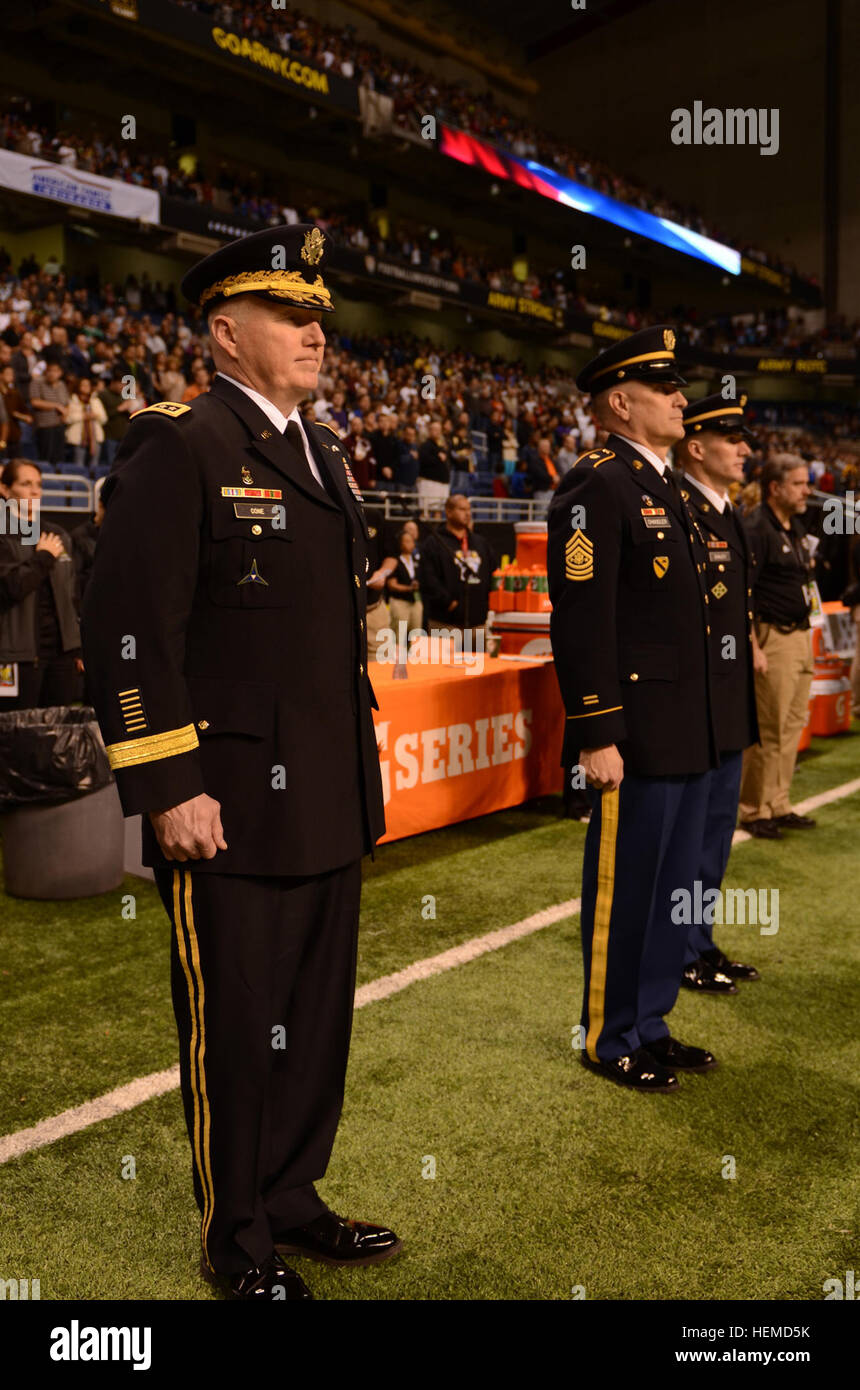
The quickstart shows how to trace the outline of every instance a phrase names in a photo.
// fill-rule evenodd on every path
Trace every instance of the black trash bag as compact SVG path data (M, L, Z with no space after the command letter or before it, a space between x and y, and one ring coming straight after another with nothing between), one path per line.
M10 811L33 804L63 803L101 789L114 780L92 707L83 706L34 708L0 713L0 811Z

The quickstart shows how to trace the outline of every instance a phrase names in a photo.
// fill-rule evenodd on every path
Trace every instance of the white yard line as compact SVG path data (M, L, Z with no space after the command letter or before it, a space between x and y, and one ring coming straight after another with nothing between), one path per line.
M95 1099L39 1122L35 1126L0 1137L0 1164L136 1107L155 1097L177 1088L179 1084L179 1067L174 1067L136 1079ZM571 899L542 910L518 922L470 940L434 956L415 962L404 969L361 986L356 992L355 1007L360 1008L387 998L418 982L460 966L578 913L581 900ZM800 802L795 809L804 814L860 791L860 777ZM736 829L732 844L740 844L753 838L746 832Z

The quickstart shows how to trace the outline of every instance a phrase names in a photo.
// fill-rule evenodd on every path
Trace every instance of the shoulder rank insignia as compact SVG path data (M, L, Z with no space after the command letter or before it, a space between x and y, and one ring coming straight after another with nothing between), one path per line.
M584 460L590 462L593 467L597 467L602 462L615 457L614 451L604 448L588 451L582 455L577 459L577 463L582 462Z
M592 580L594 569L593 542L585 536L581 529L577 529L568 539L565 546L565 572L567 580L578 581Z
M141 414L146 413L157 413L177 417L191 410L190 405L177 402L164 401L155 403L140 410L133 413L130 418L135 418Z
M316 424L320 427L328 430L335 435L336 438L340 439L341 437L339 431L332 425L325 422L317 421Z

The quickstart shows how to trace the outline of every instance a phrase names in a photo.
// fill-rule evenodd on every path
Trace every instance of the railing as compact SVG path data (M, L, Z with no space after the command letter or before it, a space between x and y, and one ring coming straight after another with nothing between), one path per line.
M42 475L42 493L41 506L47 510L63 510L71 512L91 513L95 507L95 500L101 487L102 478L94 484L93 480L78 474L48 472L46 468Z
M420 499L416 493L376 493L368 491L363 494L365 507L379 513L386 520L418 520L439 521L444 515L444 499ZM546 506L531 499L519 499L474 496L469 497L473 521L506 522L544 521L546 517Z

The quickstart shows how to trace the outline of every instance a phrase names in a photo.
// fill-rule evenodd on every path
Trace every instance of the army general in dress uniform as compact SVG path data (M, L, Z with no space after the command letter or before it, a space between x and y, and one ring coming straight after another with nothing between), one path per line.
M83 614L84 663L125 815L142 814L144 850L172 925L172 991L180 1045L181 1084L201 1221L202 1272L232 1297L306 1299L311 1293L284 1259L297 1253L333 1263L363 1264L395 1254L401 1243L387 1228L346 1221L328 1210L313 1185L325 1173L341 1111L353 1006L362 858L385 830L366 650L367 527L359 494L334 430L300 419L298 404L315 387L325 348L320 318L333 307L323 276L329 243L319 228L302 224L268 229L220 249L187 273L182 290L206 313L216 374L211 391L188 405L164 401L135 414L103 490L106 510Z
M673 329L659 325L630 336L600 354L578 375L577 388L591 394L593 411L608 434L605 447L585 453L560 482L549 511L548 546L552 647L567 719L562 763L583 768L592 805L584 853L581 919L585 981L582 1019L585 1065L619 1083L643 1091L677 1090L677 1070L705 1071L716 1065L712 1053L672 1038L666 1020L680 988L687 928L671 916L676 890L692 892L704 831L709 773L717 758L709 685L707 553L665 459L669 447L683 436L684 381L675 362Z
M687 406L684 412L685 438L674 448L675 463L683 470L682 493L707 544L707 585L709 597L711 691L720 764L710 772L707 812L698 878L705 907L692 921L687 941L683 985L692 990L712 994L737 994L736 980L758 979L756 967L728 958L713 940L714 892L720 891L736 827L743 752L758 740L753 659L759 659L752 622L752 560L743 525L729 497L729 485L743 481L745 460L756 440L743 418L747 397L729 400L716 393Z

